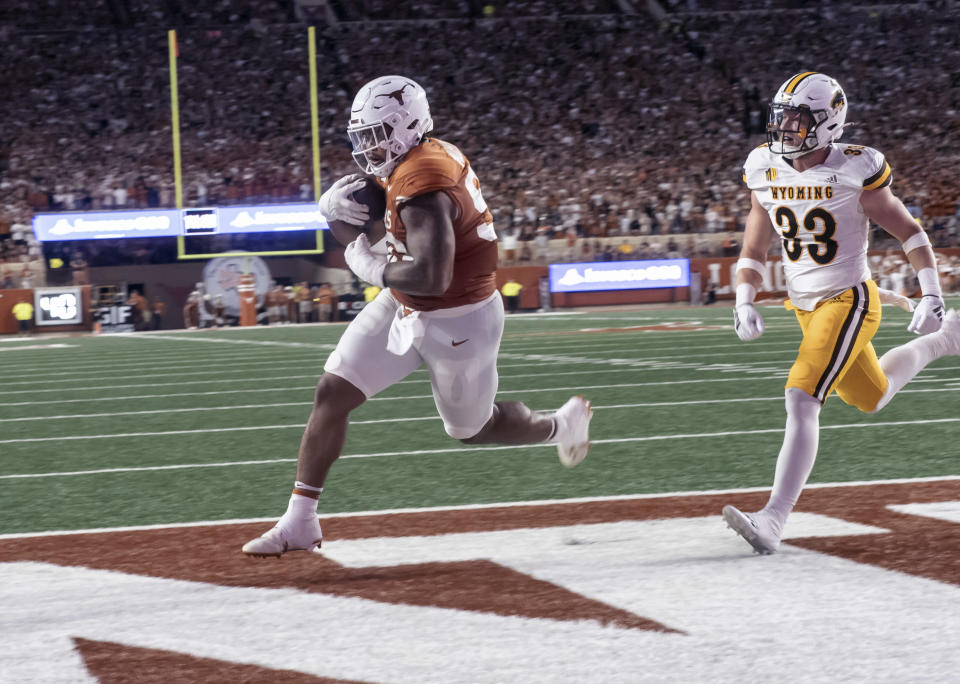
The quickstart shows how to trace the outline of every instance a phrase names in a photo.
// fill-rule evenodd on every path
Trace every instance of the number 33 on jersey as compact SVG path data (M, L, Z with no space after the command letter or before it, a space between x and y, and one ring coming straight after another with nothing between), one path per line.
M782 155L772 154L765 143L753 150L747 158L743 171L743 180L755 194L782 238L784 267L790 299L797 308L812 310L818 301L870 278L867 254L869 222L859 203L861 191L886 187L892 180L891 168L881 153L869 147L834 143L824 163L803 172L796 171Z

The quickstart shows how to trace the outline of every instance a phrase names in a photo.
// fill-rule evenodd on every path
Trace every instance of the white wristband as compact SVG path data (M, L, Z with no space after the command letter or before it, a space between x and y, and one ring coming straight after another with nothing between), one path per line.
M930 295L942 297L942 293L937 272L934 268L927 267L921 269L917 274L917 276L923 296Z
M736 271L747 269L753 270L763 275L765 274L765 265L760 261L745 257L743 257L738 259L736 267Z
M931 242L926 232L921 229L920 232L916 233L902 243L902 248L905 254L907 254L914 249L925 246L931 246Z
M756 294L756 288L749 283L741 283L736 288L736 307L746 304L753 304Z

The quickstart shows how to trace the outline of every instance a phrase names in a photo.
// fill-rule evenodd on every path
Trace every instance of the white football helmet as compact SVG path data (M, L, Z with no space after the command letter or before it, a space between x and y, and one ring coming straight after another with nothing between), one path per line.
M770 106L767 127L767 137L770 150L792 160L815 150L823 148L841 137L845 123L847 107L845 93L836 80L819 72L801 72L788 79L778 90Z
M425 92L421 86L409 78L393 75L376 78L360 88L353 102L347 131L353 148L353 158L363 172L381 177L388 176L404 154L419 143L423 136L434 128Z

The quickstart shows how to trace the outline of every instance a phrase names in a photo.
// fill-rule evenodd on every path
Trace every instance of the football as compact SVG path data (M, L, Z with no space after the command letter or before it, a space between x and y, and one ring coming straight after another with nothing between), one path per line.
M366 178L366 183L352 194L353 199L367 208L370 218L363 226L356 226L342 221L334 220L328 221L331 233L341 245L345 246L351 242L362 232L366 234L371 245L379 241L385 234L385 229L383 221L386 207L386 197L384 189L372 178Z

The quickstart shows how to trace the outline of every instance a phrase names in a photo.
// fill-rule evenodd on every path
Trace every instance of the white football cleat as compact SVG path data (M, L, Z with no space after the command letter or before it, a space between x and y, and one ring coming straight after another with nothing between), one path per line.
M564 466L572 467L582 462L585 458L589 450L589 423L592 417L591 403L579 395L570 398L555 414L556 428L555 439L557 443L559 459Z
M304 550L319 554L322 540L322 531L317 517L293 521L285 521L282 517L275 527L259 537L248 542L242 547L242 551L246 554L253 557L279 557L286 552Z
M773 554L778 550L780 543L780 533L772 517L763 511L750 514L743 513L732 505L725 505L722 510L722 514L729 527L742 537L761 555Z

